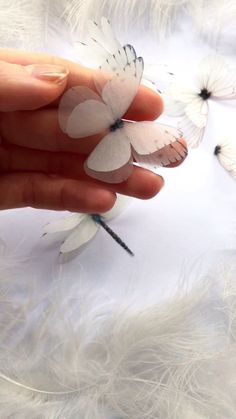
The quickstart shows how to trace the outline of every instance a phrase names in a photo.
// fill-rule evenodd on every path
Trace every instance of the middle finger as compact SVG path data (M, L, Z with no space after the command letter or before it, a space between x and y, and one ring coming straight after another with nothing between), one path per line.
M160 190L164 183L163 178L145 169L134 166L132 174L126 181L119 184L109 184L98 181L87 176L84 171L83 167L86 156L81 154L61 153L55 153L43 151L36 151L15 146L10 146L6 147L2 146L0 149L0 173L23 172L37 172L54 174L63 176L68 178L79 179L86 181L101 188L102 186L109 190L142 199L147 199L156 195Z

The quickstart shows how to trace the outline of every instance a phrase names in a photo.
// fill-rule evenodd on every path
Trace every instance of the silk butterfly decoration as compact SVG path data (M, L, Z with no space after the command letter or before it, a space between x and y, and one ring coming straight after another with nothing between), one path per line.
M75 48L79 57L82 57L82 63L91 67L96 68L106 61L106 59L119 51L122 53L124 46L119 41L115 35L112 27L108 19L102 16L100 23L90 20L88 20L87 25L88 38L87 43L79 42L75 42ZM160 84L162 85L170 82L170 78L173 74L166 64L157 64L153 65L145 63L145 68L143 73L142 82L143 84L156 89L156 84L160 92ZM134 49L129 45L125 45L126 47L130 46L130 60L135 59L136 55Z
M161 124L150 122L134 122L125 120L125 115L137 93L143 72L144 63L142 57L137 57L133 46L127 45L108 57L95 74L94 79L97 93L86 87L79 86L69 89L63 96L59 105L59 123L62 131L72 138L78 139L100 133L104 133L102 139L88 157L84 166L85 171L89 176L108 183L119 183L124 181L132 174L134 158L139 164L153 168L160 166L166 166L184 159L187 154L186 146L181 140L183 135L178 129Z
M235 141L233 138L232 140L228 139L229 140L223 141L218 143L214 150L214 153L222 167L236 180L236 146Z
M60 254L63 255L74 252L93 239L97 233L100 227L104 228L109 235L130 255L134 257L134 254L119 236L108 226L107 222L111 220L118 215L127 205L127 204L131 199L125 196L117 195L117 201L113 208L108 212L101 214L92 214L74 213L60 219L51 222L44 226L43 231L43 236L53 235L60 238L63 241L60 247Z
M194 148L199 145L203 138L208 118L209 107L208 103L209 99L218 100L236 99L236 74L234 70L229 67L224 58L218 55L208 56L201 61L197 73L197 87L195 90L191 89L187 89L179 84L175 83L171 84L169 89L164 96L166 108L165 106L166 113L170 116L181 117L179 125L189 146Z

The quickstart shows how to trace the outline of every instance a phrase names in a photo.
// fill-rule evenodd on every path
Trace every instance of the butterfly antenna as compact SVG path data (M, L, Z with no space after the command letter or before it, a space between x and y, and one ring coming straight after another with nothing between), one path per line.
M125 250L132 256L134 256L134 254L129 248L117 234L107 225L99 214L92 214L92 219L98 224L103 227L110 236Z

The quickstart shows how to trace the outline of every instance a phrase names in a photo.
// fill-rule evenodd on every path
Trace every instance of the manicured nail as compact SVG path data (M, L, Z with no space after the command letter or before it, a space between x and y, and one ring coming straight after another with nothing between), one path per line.
M53 65L47 64L49 65L36 64L32 64L34 65L29 65L25 66L25 69L29 72L31 76L41 80L43 81L47 81L56 84L63 84L69 73L69 71L65 68L61 66Z

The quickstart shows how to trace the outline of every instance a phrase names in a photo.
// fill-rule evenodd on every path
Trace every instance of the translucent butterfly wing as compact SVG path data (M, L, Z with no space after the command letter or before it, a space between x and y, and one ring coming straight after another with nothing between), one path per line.
M160 86L160 82L163 86L164 90L166 90L167 86L169 86L172 80L171 79L173 78L173 74L170 69L166 64L150 64L146 62L145 63L144 73L143 75L144 79L149 81L154 84L158 87Z
M88 31L90 38L95 45L96 46L97 43L106 53L106 55L111 54L112 54L116 51L121 47L121 45L115 36L109 21L104 17L102 17L101 20L101 25L99 26L95 21L91 21L91 19L88 23Z
M60 247L60 252L63 253L67 253L76 250L89 241L94 237L98 230L98 228L97 224L93 221L89 215L87 215L80 224L69 236Z
M236 147L235 142L231 141L226 141L221 143L217 145L218 151L216 152L215 150L215 154L219 162L226 171L235 179L236 179Z
M133 152L136 161L142 165L144 163L154 167L159 166L166 166L172 163L175 163L184 159L187 154L187 150L184 144L180 141L182 137L181 133L177 129L161 124L155 124L151 122L143 122L141 123L126 123L124 128L127 136L132 144Z
M197 76L199 87L200 89L205 88L210 92L212 97L224 99L236 98L236 78L235 71L233 71L223 57L219 55L214 55L205 57L200 63Z
M97 90L100 95L105 85L105 84L115 76L118 76L126 78L128 77L133 78L137 80L138 86L142 77L144 65L142 57L137 58L133 47L129 46L125 46L112 55L109 55L94 76L94 82ZM130 54L134 54L134 58L131 59Z
M137 78L133 77L129 77L114 76L111 80L107 82L102 92L102 98L108 107L111 112L114 120L121 119L127 111L137 93L139 86L139 82Z
M86 215L84 214L75 213L75 214L70 215L54 221L49 223L43 227L43 230L44 234L52 234L56 233L67 232L72 230L78 226L83 220Z
M67 133L70 137L75 138L82 138L96 134L101 132L109 127L115 121L110 112L110 111L105 104L97 101L92 100L88 100L75 108L68 120Z
M122 46L115 36L111 26L108 20L104 17L102 17L100 25L93 21L89 21L88 26L88 32L89 38L86 44L80 43L76 43L75 45L79 55L83 57L85 62L88 61L88 55L90 65L98 67L101 66L102 70L107 71L111 71L111 68L117 67L117 63L119 68L123 68L129 62L130 62L136 58L136 54L132 46L127 45L123 48ZM107 65L107 60L111 61L109 67Z
M186 106L196 99L197 95L197 93L190 89L187 89L180 84L176 83L171 83L171 84L168 90L164 93L163 97L165 106L165 111L167 115L175 117L183 116L185 113Z
M194 148L198 147L202 140L204 135L205 130L205 126L201 127L198 127L186 116L179 121L178 125L183 134L183 136L185 139L187 143L190 148Z
M122 129L117 129L117 130L106 135L95 148L89 156L85 164L85 170L88 175L102 181L110 183L119 183L127 179L132 172L133 168L131 154L131 147L129 142Z
M95 22L89 21L88 28L89 33L91 41L99 46L103 50L103 54L104 60L101 60L100 63L101 69L107 71L107 70L115 72L124 68L129 63L137 58L134 48L130 45L125 45L123 48L115 36L109 21L104 17L102 17L100 26ZM108 68L107 63L109 66Z
M59 105L59 124L63 132L64 132L73 138L80 138L98 133L107 128L113 121L112 115L106 105L101 100L100 96L87 87L78 86L70 89L63 95Z
M187 149L181 142L177 140L177 141L165 146L161 149L153 154L145 156L144 155L140 156L135 151L133 154L136 161L138 163L143 167L148 168L146 169L153 170L159 167L171 167L171 166L181 162L186 158L187 154Z
M203 128L205 127L207 123L208 113L209 110L207 101L202 99L198 94L190 103L186 105L185 110L185 114L194 125L199 128Z
M95 134L96 134L108 128L114 121L111 113L106 104L103 103L100 97L94 92L88 88L78 86L70 89L64 94L59 105L59 124L62 130L72 138L81 138Z
M179 117L184 115L185 111L186 104L175 99L167 93L162 94L162 96L164 103L164 110L166 114L167 115L173 117Z
M133 64L137 58L137 56L134 48L130 45L126 45L123 47L121 47L112 54L107 55L105 60L104 61L100 66L100 70L105 72L109 72L113 74L119 74L119 75L130 71L130 73L135 72L134 68L131 67L135 64Z
M125 210L130 203L132 202L132 198L129 197L124 195L118 194L117 195L117 199L115 204L112 209L100 215L106 220L104 221L108 221L114 218L119 215L120 215L121 212Z

